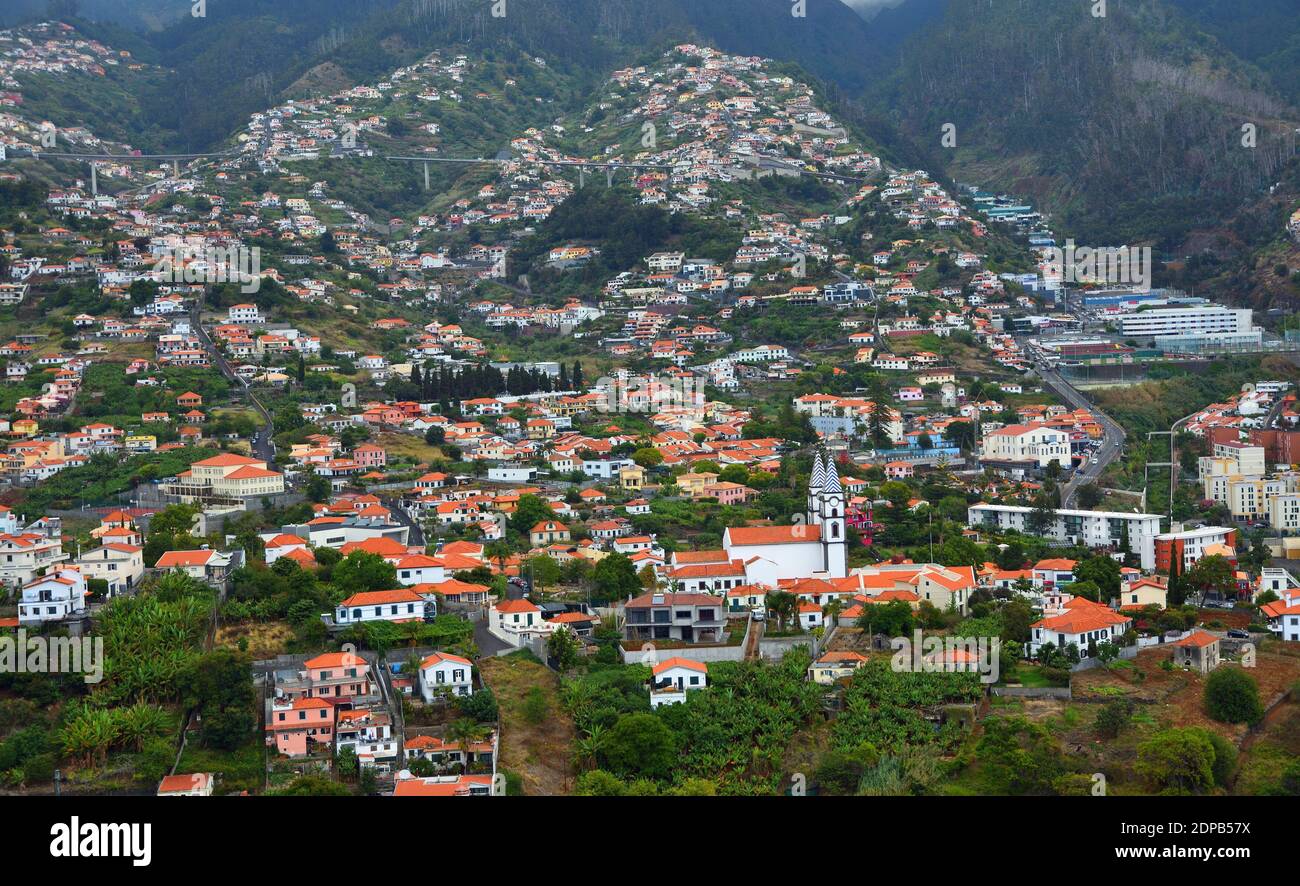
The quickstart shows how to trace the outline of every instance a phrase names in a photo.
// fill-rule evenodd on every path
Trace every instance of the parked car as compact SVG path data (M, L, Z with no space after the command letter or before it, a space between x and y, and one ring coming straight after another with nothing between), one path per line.
M766 613L762 607L754 607L751 611L752 620L760 622L765 621Z
M1229 639L1250 639L1250 634L1248 631L1240 629L1231 629L1226 632Z

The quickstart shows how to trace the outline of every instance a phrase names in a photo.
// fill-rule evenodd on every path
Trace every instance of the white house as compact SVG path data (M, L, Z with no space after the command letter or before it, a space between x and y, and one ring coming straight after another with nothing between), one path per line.
M983 439L981 449L981 460L990 462L1031 464L1039 468L1046 468L1054 461L1065 467L1069 465L1071 458L1070 437L1067 432L1041 424L1010 425L988 433Z
M422 554L414 554L398 560L396 564L397 575L399 583L405 586L410 586L433 583L441 583L447 579L446 569L442 560Z
M101 579L107 582L109 595L116 595L130 590L144 576L143 549L139 546L114 542L84 552L74 563L87 579Z
M435 652L421 662L419 670L419 685L421 696L426 702L430 702L444 695L467 696L473 693L471 662L467 659L444 652Z
M342 601L336 609L336 624L349 625L378 620L394 622L422 621L425 614L425 601L420 595L408 589L402 589L358 593Z
M650 692L652 709L667 704L685 703L687 691L705 688L707 684L707 666L703 663L680 657L672 657L654 666Z
M35 625L81 615L85 612L86 580L80 571L75 569L63 569L37 578L23 586L19 600L19 622L23 625Z
M1074 643L1081 655L1086 656L1091 645L1103 642L1115 642L1132 626L1132 619L1107 607L1076 596L1068 602L1064 613L1037 621L1031 625L1030 653L1035 656L1042 645L1050 643L1060 650Z

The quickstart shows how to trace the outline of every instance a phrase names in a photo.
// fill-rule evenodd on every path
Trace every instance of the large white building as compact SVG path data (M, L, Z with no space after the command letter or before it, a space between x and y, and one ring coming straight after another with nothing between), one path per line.
M1262 338L1261 330L1253 325L1251 309L1234 309L1219 305L1206 305L1196 307L1147 309L1123 315L1118 319L1121 334L1129 338L1186 338L1226 344L1258 344Z
M746 583L776 586L779 580L805 578L820 574L832 578L844 578L847 574L846 499L833 459L827 458L824 464L821 454L816 452L807 497L807 512L802 517L803 522L790 526L750 527L730 527L724 531L723 546L727 559L744 563Z
M988 433L983 438L981 448L981 460L991 462L1032 464L1039 468L1047 468L1053 461L1067 468L1071 459L1070 435L1066 431L1041 424L1010 425Z
M1074 510L1057 510L1043 535L1066 543L1083 545L1094 548L1119 547L1126 539L1130 549L1139 556L1142 568L1148 570L1155 569L1155 540L1160 531L1160 516L1155 514ZM968 524L973 527L982 526L1004 530L1013 529L1028 533L1027 524L1033 508L1020 506L977 504L968 509Z

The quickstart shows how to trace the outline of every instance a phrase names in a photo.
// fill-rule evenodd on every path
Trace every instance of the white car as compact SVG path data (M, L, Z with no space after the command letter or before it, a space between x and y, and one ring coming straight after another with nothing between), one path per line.
M765 621L766 615L765 609L761 607L754 607L751 611L752 620L760 622Z

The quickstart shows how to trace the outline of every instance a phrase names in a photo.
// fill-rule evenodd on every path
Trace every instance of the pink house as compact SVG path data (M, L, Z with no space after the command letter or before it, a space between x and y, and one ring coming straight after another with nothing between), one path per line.
M719 504L724 505L740 504L747 500L754 491L742 484L723 481L703 487L702 496L716 498Z
M884 469L886 476L890 479L906 479L914 476L914 467L911 463L902 461L893 461L885 464Z
M290 757L302 757L332 745L335 719L335 712L332 704L320 698L299 698L294 700L278 699L273 702L266 727L267 735L267 745L275 748L277 752Z
M362 467L368 469L385 467L387 460L386 450L382 447L372 444L364 444L355 448L352 453L352 459Z
M324 653L306 661L294 680L277 681L277 689L285 696L291 699L307 698L344 700L371 694L373 688L369 679L370 665L365 659L355 653L345 652Z

